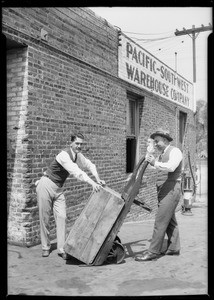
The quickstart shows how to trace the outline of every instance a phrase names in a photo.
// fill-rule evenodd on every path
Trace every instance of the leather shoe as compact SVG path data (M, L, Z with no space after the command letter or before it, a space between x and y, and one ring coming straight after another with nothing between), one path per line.
M180 250L167 250L165 253L165 255L178 255L176 256L180 255Z
M144 261L155 260L161 256L160 254L151 253L150 251L146 251L142 254L144 255L136 255L135 258L136 261Z
M42 250L42 257L48 257L50 253L50 251L48 250Z
M64 252L62 253L60 253L62 252L58 253L58 256L62 257L63 260L68 260L69 258L68 254Z

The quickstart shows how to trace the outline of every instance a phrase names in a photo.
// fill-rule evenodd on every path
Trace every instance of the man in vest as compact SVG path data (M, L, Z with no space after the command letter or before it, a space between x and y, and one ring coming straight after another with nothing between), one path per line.
M150 136L154 141L155 147L162 153L157 159L151 154L146 154L146 159L150 164L154 168L158 170L157 180L156 184L158 197L158 208L155 220L153 234L149 249L144 251L142 255L137 255L135 258L136 261L147 261L156 259L162 255L180 255L180 242L178 226L175 214L175 210L179 202L181 189L180 187L182 164L182 152L176 147L170 145L170 142L173 140L168 131L160 129ZM168 236L167 251L163 254L162 249L165 233Z
M66 179L70 174L79 180L88 183L92 186L94 191L99 191L102 185L106 185L104 181L100 179L95 165L80 152L83 143L84 137L81 133L71 135L71 142L70 147L63 149L54 159L47 170L41 178L36 184L36 191L38 199L42 249L42 256L45 257L49 256L50 252L49 227L49 220L52 209L53 211L56 224L57 244L58 255L64 259L68 259L68 255L64 251L63 247L65 242L65 230L66 208L66 203L62 188ZM82 169L87 169L96 178L96 182L89 177Z

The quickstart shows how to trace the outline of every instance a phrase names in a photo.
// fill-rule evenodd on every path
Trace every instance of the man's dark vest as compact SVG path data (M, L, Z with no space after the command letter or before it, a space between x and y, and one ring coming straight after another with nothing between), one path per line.
M57 162L56 157L52 162L49 167L45 173L47 174L47 178L48 176L57 186L62 187L66 179L69 175L69 172L65 169ZM74 161L70 148L66 148L61 151L64 151L68 153L70 157L73 162L76 162L76 158L75 161Z
M166 180L168 181L175 180L179 180L180 178L181 173L182 169L182 161L181 161L177 168L172 172L168 172L160 170L158 171L157 180L157 186L159 186L163 184ZM169 161L169 155L172 149L176 148L175 147L170 145L164 154L163 153L161 160L159 157L159 161L160 161L164 163Z

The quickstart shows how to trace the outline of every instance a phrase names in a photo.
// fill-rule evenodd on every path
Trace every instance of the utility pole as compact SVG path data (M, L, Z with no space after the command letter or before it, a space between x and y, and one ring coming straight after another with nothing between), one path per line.
M177 75L177 52L175 52L175 71Z
M200 32L211 30L214 28L212 26L209 22L209 26L204 26L202 23L201 27L195 28L195 25L192 26L192 29L185 29L184 27L182 31L176 30L174 34L177 36L184 35L188 34L192 39L193 43L193 77L193 82L196 83L196 50L195 41ZM192 34L192 38L191 36Z

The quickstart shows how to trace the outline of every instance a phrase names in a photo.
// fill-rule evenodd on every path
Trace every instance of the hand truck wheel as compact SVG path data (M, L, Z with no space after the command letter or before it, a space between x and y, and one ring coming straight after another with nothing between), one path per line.
M121 264L125 257L125 250L118 237L116 237L114 241L111 249L107 257L106 262L110 263Z

